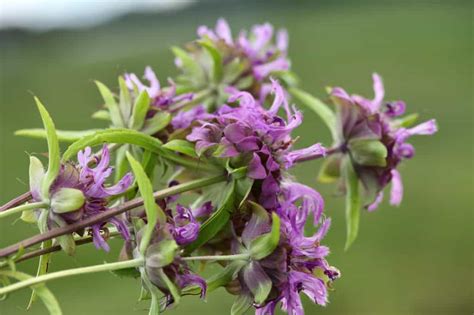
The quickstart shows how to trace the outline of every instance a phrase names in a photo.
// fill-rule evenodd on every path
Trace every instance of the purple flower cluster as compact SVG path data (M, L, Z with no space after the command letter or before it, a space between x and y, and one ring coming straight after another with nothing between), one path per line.
M90 146L78 153L78 164L67 163L61 165L59 175L53 183L50 189L50 196L53 201L56 194L65 188L70 188L78 190L83 194L85 200L79 208L63 213L56 210L53 203L49 216L48 224L51 228L54 223L70 224L98 214L107 211L108 198L124 193L131 184L133 180L131 173L126 174L118 183L112 186L107 186L105 182L112 172L112 168L108 166L110 161L109 150L105 144L100 155L93 155ZM124 220L118 217L114 217L105 222L100 222L90 226L95 246L108 251L109 247L101 232L106 224L110 223L116 226L118 230L125 239L129 239L130 235L129 230ZM38 188L31 191L34 200L41 200Z
M208 115L203 105L195 106L188 110L183 109L187 101L191 101L194 97L194 93L186 93L177 95L176 90L176 84L170 79L168 80L169 86L163 88L151 67L146 67L143 78L148 81L148 85L146 85L133 73L128 73L124 75L125 81L128 88L133 92L135 88L139 92L146 90L151 100L151 106L147 116L148 119L152 117L159 111L164 111L175 114L174 115L170 123L174 129L183 129L189 127L194 120L199 119L206 119Z
M274 208L277 204L277 194L280 190L279 185L281 178L281 170L291 167L297 159L310 154L316 154L325 155L325 150L319 143L305 149L290 151L294 141L290 136L291 132L302 123L302 114L294 108L290 107L286 99L284 90L276 81L272 81L273 91L275 97L271 106L267 111L250 93L232 90L229 100L230 104L239 100L239 106L233 107L226 105L221 106L211 120L203 121L199 127L195 127L187 137L188 140L196 143L196 150L198 154L202 154L212 149L215 156L226 158L240 158L247 162L248 168L247 174L250 178L261 181L261 192L258 202L267 208ZM278 116L278 112L282 107L286 113L287 119Z
M384 87L380 76L374 73L373 77L375 94L374 99L370 100L358 95L350 95L340 87L333 88L331 93L332 99L338 106L339 136L338 144L343 151L351 151L351 144L360 140L373 140L380 141L386 149L385 165L370 165L358 163L354 163L354 167L361 181L366 189L375 194L375 198L367 207L370 211L375 210L383 199L383 189L390 183L392 184L390 201L391 205L399 205L403 195L403 188L400 174L396 168L402 160L412 158L414 154L414 147L406 142L412 135L432 135L438 130L434 119L428 121L411 128L406 127L399 117L405 113L406 104L402 101L384 102Z
M238 37L234 40L229 26L225 19L222 18L217 21L214 31L205 26L199 27L197 31L198 36L208 38L215 42L219 42L223 43L235 52L242 55L249 61L254 77L259 81L269 77L270 73L289 70L290 63L287 57L288 41L288 34L286 30L279 30L275 35L275 39L273 42L274 30L272 25L268 23L254 26L249 34L244 29L239 33Z
M278 304L289 314L305 314L299 293L303 292L315 303L325 307L328 300L327 293L327 287L341 275L336 268L329 265L325 258L329 253L329 248L320 244L330 227L330 219L321 220L324 203L322 197L313 189L304 185L292 182L285 182L281 184L282 192L279 196L279 202L276 211L281 220L280 243L273 253L259 261L253 261L241 270L239 276L240 294L249 295L256 291L261 283L271 283L271 289L270 293L264 302L254 302L257 315L273 315ZM247 223L240 236L241 246L248 249L253 241L270 230L270 222L254 214ZM315 226L319 226L318 231L309 237L305 236L305 224L311 214ZM239 252L239 246L234 245L234 252Z

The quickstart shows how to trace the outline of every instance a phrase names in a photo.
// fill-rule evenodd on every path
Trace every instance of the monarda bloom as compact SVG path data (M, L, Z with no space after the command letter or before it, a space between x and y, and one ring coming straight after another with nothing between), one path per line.
M412 145L406 142L412 135L432 135L437 131L436 120L430 120L414 127L408 128L414 122L414 116L399 117L405 113L406 104L402 101L384 101L384 89L382 80L378 74L373 75L375 98L370 100L358 95L350 95L344 90L338 87L331 89L331 98L337 109L337 139L335 139L335 147L339 152L328 158L321 173L321 180L329 180L339 177L342 158L349 157L356 173L369 197L369 201L366 206L368 210L375 210L383 198L383 190L390 182L392 186L390 200L391 205L399 205L402 200L403 190L400 173L397 168L402 160L412 158L414 154L414 149Z
M231 158L232 167L248 166L247 176L257 181L261 191L258 201L266 208L274 208L277 204L276 198L280 189L279 184L282 178L281 171L291 167L298 159L307 155L325 154L325 150L319 143L308 148L299 150L291 150L294 140L291 136L291 132L302 123L302 114L294 108L289 107L283 88L274 80L273 84L274 99L270 109L265 109L249 92L230 91L229 103L238 102L238 107L224 105L219 109L211 120L202 121L200 126L194 127L191 133L187 136L188 140L196 143L196 152L200 155L205 153L220 158ZM286 119L278 116L278 112L282 107L286 113Z
M214 30L204 26L199 27L197 31L199 39L187 45L185 50L174 48L174 52L176 56L176 64L182 72L177 81L183 91L192 91L196 93L196 97L203 99L204 105L212 111L217 106L225 102L229 95L227 88L232 87L243 91L247 91L258 97L270 82L270 76L278 78L291 85L295 80L289 71L290 63L287 56L288 36L284 29L274 33L273 26L268 23L252 27L251 32L243 31L234 39L229 26L225 20L221 18L217 22Z
M246 302L243 307L255 306L257 315L273 315L278 304L281 303L281 308L289 314L304 314L300 293L306 294L313 302L323 306L327 303L328 287L340 276L340 272L335 268L329 265L325 258L329 253L329 249L320 243L329 229L330 219L321 221L322 200L317 192L306 186L295 183L283 183L277 213L281 222L279 243L271 254L261 259L253 258L239 271L237 279L230 285L231 290L239 295L236 305ZM270 231L271 224L268 212L259 206L255 206L252 216L245 226L239 238L239 243L233 245L233 254L249 252L254 242ZM315 225L319 225L318 231L309 237L305 236L304 229L305 224L312 213Z
M111 174L113 169L109 165L110 156L108 148L105 144L100 155L92 155L91 148L87 147L84 151L78 152L78 164L70 162L61 165L59 173L49 190L49 196L41 196L40 191L41 182L44 175L44 169L39 159L31 156L30 169L30 190L34 200L39 202L49 200L50 208L35 212L36 219L43 221L48 229L74 223L106 211L111 197L117 196L125 192L131 184L133 180L131 173L127 174L113 186L106 185L106 181ZM128 239L130 235L126 223L119 217L114 217L105 222L98 222L90 227L95 246L108 251L109 247L101 233L108 223L114 224L124 238Z

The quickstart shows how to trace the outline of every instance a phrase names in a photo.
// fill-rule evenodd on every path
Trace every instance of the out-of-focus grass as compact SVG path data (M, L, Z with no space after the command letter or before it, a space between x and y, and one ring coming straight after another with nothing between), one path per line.
M381 2L377 4L356 3L320 6L306 2L292 6L271 3L206 5L197 9L160 16L131 17L102 27L81 31L53 32L44 34L0 33L0 134L1 138L0 171L0 200L4 201L26 190L28 152L45 152L44 142L12 137L13 130L21 128L40 126L40 120L33 103L31 93L39 96L48 107L59 129L77 129L101 126L88 118L101 101L92 83L94 78L116 87L115 76L125 71L142 72L146 65L153 66L162 80L175 74L169 47L192 39L196 25L214 23L219 16L227 17L235 30L259 22L269 21L288 28L291 36L291 55L294 70L301 77L302 87L321 96L325 86L344 85L349 91L372 95L370 73L376 71L383 75L388 97L407 101L409 112L419 112L422 119L437 117L441 129L437 136L412 139L418 151L415 158L401 166L406 192L401 208L392 208L385 204L375 213L363 215L359 239L348 252L343 253L344 229L342 200L332 195L334 188L316 183L317 161L298 167L294 172L297 178L321 191L327 198L326 213L333 218L333 226L325 242L332 248L330 262L341 269L343 276L335 285L336 289L330 296L331 303L324 309L307 303L307 313L347 314L465 314L472 312L473 298L472 212L473 208L472 51L471 9L468 3L436 4L432 1L417 4ZM66 314L143 314L147 304L135 304L140 289L137 281L117 278L110 274L97 274L57 281L48 285L56 294ZM232 301L222 290L210 295L204 304L194 298L186 299L172 314L227 314ZM111 253L106 254L89 247L80 248L76 257L72 258L59 254L53 259L52 270L114 260L120 243L115 241ZM305 122L299 131L302 146L319 140L328 145L329 135L315 115L306 111ZM35 227L6 220L0 223L0 245L4 247L22 237L36 233ZM0 314L23 314L29 292L23 289L0 303ZM29 314L46 314L45 308L38 303ZM34 262L19 266L25 271L34 273Z

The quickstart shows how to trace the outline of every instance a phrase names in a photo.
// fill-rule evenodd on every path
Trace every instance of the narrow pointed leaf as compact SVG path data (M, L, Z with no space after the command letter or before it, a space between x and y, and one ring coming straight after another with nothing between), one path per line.
M204 47L209 54L212 60L212 78L215 83L217 83L221 81L223 73L223 66L222 57L220 53L216 48L212 42L207 40L202 40L198 43L203 47Z
M188 156L197 158L198 157L195 151L195 147L194 143L189 142L185 140L180 139L176 139L170 141L163 145L163 147L173 151L178 152L184 154Z
M84 137L70 145L63 155L62 160L66 161L70 159L74 156L81 150L88 146L93 146L105 143L133 144L156 153L161 152L162 144L160 140L150 136L134 130L114 128L115 129L108 129L99 131L91 135Z
M60 155L59 144L55 128L53 121L51 117L44 106L36 96L35 100L43 122L44 127L46 131L48 146L48 155L49 159L48 168L46 172L45 176L42 182L41 193L44 199L48 199L49 195L49 190L52 184L56 178L59 172L60 164Z
M248 263L242 260L237 260L230 263L217 273L210 277L207 281L207 292L211 292L218 288L226 285L237 277L238 272Z
M73 142L78 140L85 136L90 135L101 129L89 129L91 130L78 131L56 130L57 137L59 142ZM31 138L44 139L47 137L46 130L38 128L32 129L23 129L17 130L14 134L18 136L22 136Z
M36 275L37 277L46 274L48 270L51 255L52 254L48 253L40 256ZM33 290L28 304L27 309L28 310L30 309L37 298L37 292ZM46 241L41 243L41 249L46 249L52 246L52 240L48 240Z
M140 252L144 255L152 236L154 230L157 223L160 223L160 225L164 225L166 221L166 217L163 211L157 204L153 196L153 188L151 183L144 170L138 161L136 161L127 151L126 155L136 179L141 195L144 200L144 205L147 217L147 224L144 231L140 245Z
M131 117L130 128L135 130L139 130L143 127L145 120L150 104L150 99L146 90L143 90L139 95L136 100L133 106L132 116Z
M121 115L120 109L111 91L102 83L98 81L95 81L96 84L103 99L104 99L105 105L108 110L110 114L111 120L113 125L117 127L124 127L124 124L123 119Z
M245 314L248 309L252 306L253 300L251 296L249 294L241 293L242 294L238 295L233 304L231 310L231 315L241 315Z
M145 122L142 129L141 130L142 132L147 134L152 135L163 129L168 126L171 121L172 117L170 113L168 112L157 112L152 118L145 120Z
M361 203L359 189L359 181L351 162L349 158L346 158L344 162L344 172L346 191L346 227L347 233L345 246L345 250L347 250L355 240L357 236L359 227L360 213Z
M106 110L99 110L94 113L93 113L91 117L98 120L111 121L111 119L110 112Z
M119 107L121 111L124 121L128 121L131 115L131 106L132 104L130 92L123 77L121 76L120 75L118 80L120 89Z
M325 104L321 101L310 94L297 88L290 88L289 92L298 100L304 105L310 109L318 115L329 129L334 139L336 139L337 132L336 131L336 120L334 112Z

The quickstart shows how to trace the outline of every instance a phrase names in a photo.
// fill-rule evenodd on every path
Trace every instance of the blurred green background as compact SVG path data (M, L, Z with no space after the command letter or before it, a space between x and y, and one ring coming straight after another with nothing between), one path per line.
M318 162L301 165L293 172L298 179L320 190L327 199L326 211L333 219L333 226L325 242L333 249L329 261L341 269L343 277L334 285L336 289L330 296L330 303L325 309L306 302L306 314L470 314L474 311L473 278L473 183L472 6L471 2L439 1L293 1L245 2L205 2L177 12L152 15L132 15L90 29L33 33L12 30L0 32L0 185L0 203L27 190L28 152L45 152L45 142L13 137L15 129L40 126L40 120L32 99L32 93L40 97L61 129L79 129L102 126L89 118L102 101L91 80L97 79L112 87L116 87L116 76L126 71L141 74L146 65L151 65L163 81L176 74L170 47L193 39L197 25L213 25L218 17L226 16L234 31L267 21L278 27L287 27L290 34L290 53L293 69L300 77L303 88L317 95L323 95L325 85L339 85L359 94L372 95L371 72L376 71L383 76L388 98L406 100L409 112L418 112L423 120L436 117L441 130L435 137L419 137L412 139L417 151L415 158L401 166L406 191L403 203L398 209L385 204L375 213L363 213L359 238L348 252L343 251L344 236L343 200L333 195L334 188L316 183ZM147 304L136 303L140 283L104 273L56 281L48 285L57 296L65 314L146 314ZM188 297L168 314L228 314L233 300L222 290L209 295L205 303ZM81 266L115 260L120 242L113 242L113 249L108 255L84 245L73 258L58 253L54 258L51 270ZM299 130L302 146L319 141L329 145L329 135L315 115L306 111L304 124ZM0 247L37 232L36 228L11 219L0 222ZM0 315L25 313L29 290L21 290L0 303ZM34 274L36 261L20 265L21 270ZM38 302L28 314L46 314L45 307Z

